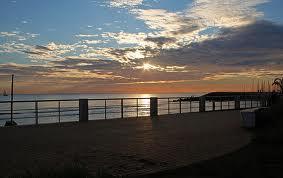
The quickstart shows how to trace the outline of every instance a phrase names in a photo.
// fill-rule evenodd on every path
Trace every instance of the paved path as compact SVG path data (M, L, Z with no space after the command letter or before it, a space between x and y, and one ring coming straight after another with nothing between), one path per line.
M55 167L63 163L72 160L79 160L86 164L89 170L94 173L100 168L104 168L114 175L135 175L156 172L162 170L170 169L190 164L194 162L209 159L235 150L247 144L250 140L250 135L240 127L240 115L239 111L222 111L224 112L193 113L178 115L166 115L154 120L148 118L132 119L125 119L94 121L88 123L76 124L52 125L47 125L38 127L6 128L0 128L0 174L4 175L21 169L46 166L49 167Z

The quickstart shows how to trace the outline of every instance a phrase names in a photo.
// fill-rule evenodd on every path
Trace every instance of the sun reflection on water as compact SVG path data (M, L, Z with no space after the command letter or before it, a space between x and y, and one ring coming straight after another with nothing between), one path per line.
M145 106L149 106L150 104L150 99L148 98L153 97L149 94L143 94L139 97L141 98L145 98L143 99L141 99L139 100L139 104ZM149 99L144 99L146 98L147 98Z

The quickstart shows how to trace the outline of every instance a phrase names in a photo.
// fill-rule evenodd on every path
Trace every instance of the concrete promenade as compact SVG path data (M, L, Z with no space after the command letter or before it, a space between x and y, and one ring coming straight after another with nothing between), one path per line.
M0 128L0 176L10 174L20 170L46 167L53 168L62 164L76 160L83 162L92 174L102 168L114 175L137 175L155 172L174 168L191 164L192 163L216 157L236 150L248 144L252 136L240 127L240 115L239 111L222 111L220 112L192 113L177 115L164 115L152 120L148 117L142 118L90 121L87 123L67 123L60 126L55 124L39 126L39 127L34 126L10 128Z

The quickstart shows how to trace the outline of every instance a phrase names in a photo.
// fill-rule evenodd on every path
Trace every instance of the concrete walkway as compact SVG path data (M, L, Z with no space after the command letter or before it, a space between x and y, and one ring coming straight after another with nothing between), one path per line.
M240 115L239 111L223 111L221 112L193 113L178 115L165 115L153 120L147 118L94 121L80 124L69 123L60 126L56 125L47 125L36 127L0 128L0 176L13 173L17 170L30 169L40 167L55 167L67 162L78 160L86 164L90 172L94 173L99 169L104 169L115 175L136 175L155 172L187 165L198 161L205 160L234 151L249 143L251 135L240 127Z

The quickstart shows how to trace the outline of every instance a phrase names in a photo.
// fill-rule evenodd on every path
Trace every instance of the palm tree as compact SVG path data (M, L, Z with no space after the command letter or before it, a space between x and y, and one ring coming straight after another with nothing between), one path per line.
M272 85L274 86L278 86L280 88L280 92L283 93L283 78L279 79L281 78L276 78L273 83Z

